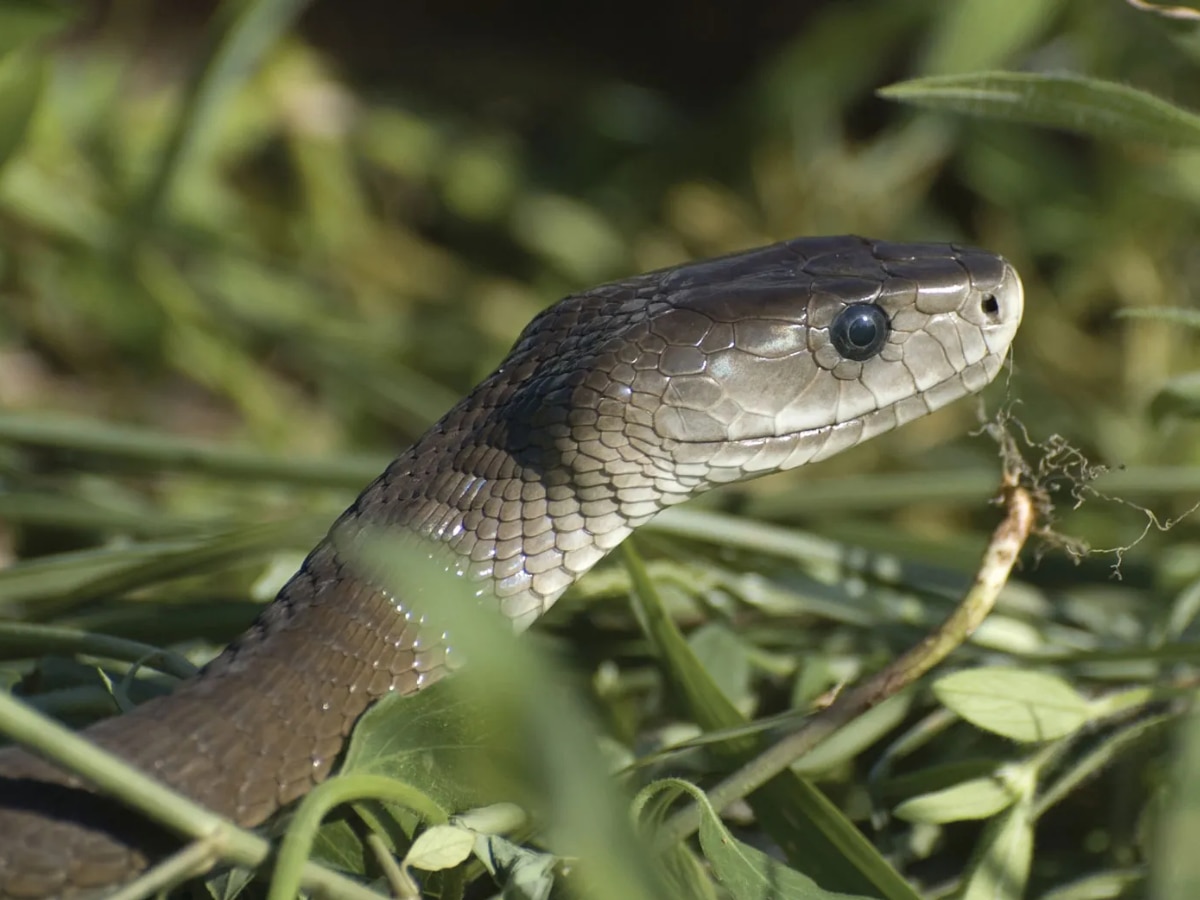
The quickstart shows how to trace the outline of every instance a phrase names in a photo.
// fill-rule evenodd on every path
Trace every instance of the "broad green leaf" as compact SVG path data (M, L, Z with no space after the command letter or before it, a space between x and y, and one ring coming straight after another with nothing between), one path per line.
M481 774L490 768L496 747L490 739L489 717L470 698L446 683L438 683L410 697L390 697L377 704L362 717L354 731L341 772L345 773L364 772L383 775L417 785L446 808L459 809L483 805L495 799Z
M879 91L880 96L936 110L1073 131L1100 139L1152 143L1181 147L1200 146L1200 116L1146 92L1122 84L1070 74L1041 74L998 71L922 78L888 86Z
M316 860L347 872L361 872L365 871L367 857L361 837L346 819L335 819L323 823L312 845L312 856Z
M705 856L713 866L718 878L738 900L848 900L856 895L825 891L811 879L762 852L732 837L709 807L700 825L699 838Z
M951 674L936 681L933 686L934 693L945 706L978 727L1018 741L1033 742L1050 740L1069 734L1088 722L1092 715L1090 703L1061 678L1039 672L995 667L981 667Z
M893 812L896 816L909 822L938 824L960 821L990 818L1010 806L1020 796L1011 789L1003 775L999 774L993 777L973 779L952 787L914 797L898 805Z

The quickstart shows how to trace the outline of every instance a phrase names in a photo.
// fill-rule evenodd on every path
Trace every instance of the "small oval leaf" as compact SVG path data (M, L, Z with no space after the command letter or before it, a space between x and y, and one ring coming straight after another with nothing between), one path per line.
M920 795L905 801L895 808L894 813L898 818L915 823L940 824L959 821L984 819L992 817L1007 808L1019 797L1003 777L997 776L972 779L949 788Z
M932 688L940 703L978 727L1021 742L1037 742L1051 740L1073 732L1091 719L1090 703L1062 679L1044 673L995 667L984 667L955 673L939 679Z
M468 858L475 844L476 836L473 831L450 825L435 825L422 832L413 843L405 859L405 865L428 871L439 871L459 865Z

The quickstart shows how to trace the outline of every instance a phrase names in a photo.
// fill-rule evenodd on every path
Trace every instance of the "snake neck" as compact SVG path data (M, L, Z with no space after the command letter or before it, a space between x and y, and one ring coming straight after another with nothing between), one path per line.
M417 542L440 567L466 580L482 602L494 602L519 631L541 616L574 581L665 505L643 465L626 465L596 437L591 448L575 428L570 437L555 436L542 425L514 429L514 411L506 410L504 427L490 428L462 422L470 413L452 414L408 452L396 460L331 529L336 544L369 528L391 527ZM477 440L466 450L457 428L470 427ZM546 407L530 411L535 418L546 417Z

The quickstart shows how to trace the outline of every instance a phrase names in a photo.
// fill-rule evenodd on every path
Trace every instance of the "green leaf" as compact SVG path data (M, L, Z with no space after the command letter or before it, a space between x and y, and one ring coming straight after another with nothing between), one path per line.
M314 859L332 867L348 872L362 872L366 870L367 858L362 840L347 819L335 819L323 823L312 845L312 855Z
M447 824L431 826L420 834L413 843L404 861L404 865L432 872L452 868L464 862L470 855L475 845L476 837L475 833L465 828Z
M505 838L495 835L480 835L477 839L475 853L501 887L502 900L546 900L550 895L555 883L554 872L558 862L556 856L527 849Z
M204 880L205 886L210 896L215 900L235 900L245 892L254 881L254 871L243 868L235 868Z
M409 697L389 697L374 706L358 721L342 770L343 774L361 772L383 775L397 780L415 784L446 808L461 809L483 805L496 799L479 775L488 769L495 746L485 725L490 720L469 697L445 683L438 683Z
M592 897L632 900L662 896L661 881L646 849L635 836L620 790L614 788L598 750L597 725L586 715L584 703L563 687L571 679L537 652L535 641L518 641L509 620L479 600L470 584L443 569L444 561L430 559L426 551L385 528L346 536L339 547L373 582L386 586L434 634L452 634L455 656L470 662L453 678L417 693L413 701L435 692L441 696L424 709L423 717L442 720L442 709L455 695L470 697L466 739L452 721L442 740L450 749L462 752L468 765L472 792L502 793L505 798L528 796L545 830L541 840L575 858L572 871L580 890ZM385 758L430 766L436 757L430 746L414 761L408 745L374 722L370 733L351 754L350 764L380 766ZM394 721L401 727L412 715L412 707ZM428 791L431 768L419 782ZM437 790L448 793L453 789L443 782Z
M451 823L477 833L492 834L500 834L514 832L528 823L528 817L523 809L515 804L506 802L502 802L465 811L452 817Z
M709 674L718 688L738 709L745 710L754 700L750 689L751 667L747 644L721 623L707 623L688 636L688 643L699 662Z
M1020 779L1013 778L1012 787L1020 793L1019 801L1003 814L988 825L978 843L960 893L957 900L1023 900L1028 882L1033 855L1034 831L1031 810L1036 778L1032 768L1023 771L1024 777Z
M913 823L941 824L951 822L989 818L1009 807L1019 796L1011 787L1002 772L991 777L972 779L952 787L914 797L898 805L893 812L897 817Z
M718 892L707 863L685 843L679 843L665 851L661 859L663 874L672 888L675 897L691 900L718 900Z
M888 698L837 731L806 754L792 768L794 772L812 777L831 771L837 766L850 762L883 738L887 733L901 724L912 707L913 695L912 690L905 690Z
M876 890L890 900L917 900L915 891L853 824L818 788L788 769L746 798L764 828L781 847L789 862L827 883L854 890ZM676 690L684 697L691 715L705 730L717 730L744 725L746 720L713 682L668 614L643 563L629 540L620 548L634 586L633 603L639 622L661 659ZM731 741L719 751L730 760L741 762L752 757L758 742L753 736L739 741Z
M1002 71L920 78L889 86L878 91L882 97L932 109L1006 121L1067 130L1106 140L1132 141L1180 147L1200 146L1200 116L1138 89L1117 83L1070 74L1035 74Z
M336 806L355 801L376 800L399 805L436 824L444 824L448 814L435 801L412 784L372 774L356 773L337 775L317 786L301 800L289 824L278 852L267 900L288 900L297 896L302 883L303 870L311 855L323 820Z
M648 786L635 801L635 810L658 793L688 793L700 806L702 815L699 831L699 839L703 852L718 878L736 900L854 900L857 896L824 890L811 879L762 852L738 840L727 830L701 790L687 782L677 779L665 779Z
M696 898L700 900L716 900L716 892L711 875L706 869L706 865L693 851L687 842L677 842L663 851L660 857L664 875L674 890L673 895L682 898ZM671 811L671 805L679 797L679 791L657 782L645 787L634 800L632 805L636 821L648 831L652 832L666 821Z
M932 688L940 703L978 727L1018 741L1035 742L1050 740L1069 734L1088 722L1092 714L1090 703L1062 679L1039 672L995 667L983 667L951 674L936 681Z

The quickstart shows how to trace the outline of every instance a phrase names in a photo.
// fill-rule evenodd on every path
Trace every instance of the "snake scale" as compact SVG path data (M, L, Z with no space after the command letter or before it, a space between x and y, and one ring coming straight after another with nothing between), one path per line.
M255 826L326 778L359 715L389 691L408 695L436 680L447 668L445 636L422 633L418 618L338 556L337 543L369 526L393 526L429 545L448 568L472 580L520 629L526 627L605 554L660 511L711 487L820 460L982 388L999 372L1023 313L1023 293L1016 271L998 255L956 245L891 243L846 236L805 238L622 280L567 297L533 319L499 367L364 490L246 633L174 693L86 729L87 737L242 826ZM44 761L15 748L0 751L0 898L99 896L177 848L176 840Z

